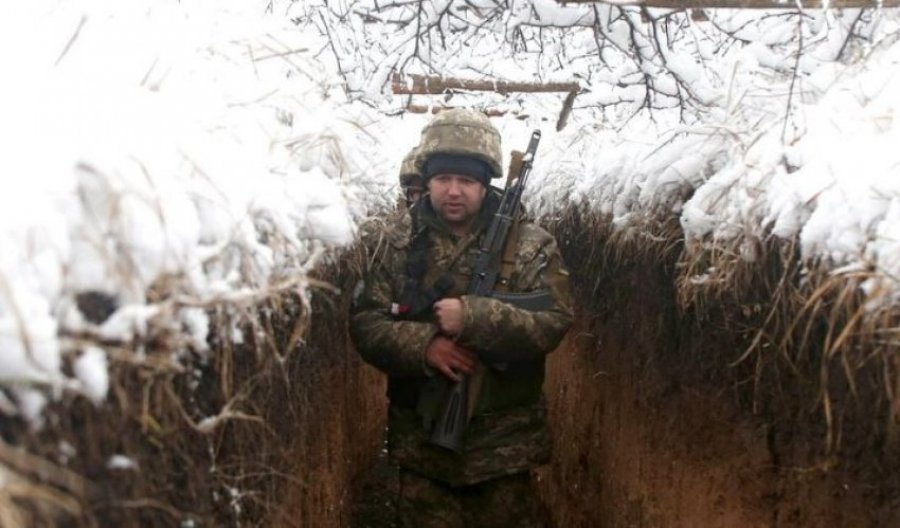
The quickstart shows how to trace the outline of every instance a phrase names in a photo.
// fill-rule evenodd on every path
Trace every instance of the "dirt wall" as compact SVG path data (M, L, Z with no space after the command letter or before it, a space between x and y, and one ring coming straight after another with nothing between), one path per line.
M296 382L295 389L303 394L295 402L298 407L293 428L297 437L286 457L285 472L292 480L283 487L284 494L277 498L282 507L263 526L300 528L313 527L334 528L350 526L354 483L372 463L380 450L386 412L385 381L383 375L361 361L347 339L334 335L323 335L311 342L308 374ZM332 314L340 320L340 314Z
M323 278L339 287L339 291L319 291L314 294L313 316L307 334L291 368L291 378L282 388L282 394L272 396L282 399L287 408L280 421L292 438L283 441L288 448L284 453L282 469L285 476L277 496L268 498L274 506L259 525L269 527L298 528L337 528L350 526L356 481L369 470L381 451L387 409L386 380L382 374L362 361L352 345L347 332L350 295L360 276L352 268L332 270ZM272 421L279 421L278 416L270 415Z
M674 527L900 526L896 461L876 439L882 415L864 405L866 394L846 399L841 448L826 451L821 405L802 384L803 373L788 374L769 364L766 377L757 372L760 363L729 365L747 346L747 334L715 317L680 312L675 301L673 268L664 264L626 263L587 271L604 276L573 273L579 295L580 319L562 347L550 357L547 387L556 448L553 463L539 472L541 492L557 526Z
M338 288L313 291L311 313L296 294L276 295L257 306L211 308L210 350L203 353L181 349L178 354L162 336L150 336L139 350L120 345L111 357L111 386L106 404L97 407L75 394L49 406L43 428L35 429L16 417L0 416L0 465L14 469L24 480L6 488L0 499L0 527L149 527L232 526L341 527L350 525L352 483L380 450L386 405L384 376L362 362L350 346L346 330L350 294L360 274L345 263L322 271L319 279ZM116 454L120 464L109 463Z

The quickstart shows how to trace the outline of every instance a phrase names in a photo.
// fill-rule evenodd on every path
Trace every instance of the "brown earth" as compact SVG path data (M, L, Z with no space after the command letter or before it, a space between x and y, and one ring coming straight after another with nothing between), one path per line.
M310 339L300 360L305 364L297 369L298 375L284 399L293 401L291 430L295 433L283 472L295 476L295 482L283 486L284 494L279 501L282 507L260 525L290 528L350 526L355 482L377 455L380 448L387 406L385 378L380 372L362 362L350 343L349 337L342 329L349 306L343 303L333 305L323 302L320 306L321 326L332 326L332 330L317 334L314 319Z
M735 336L708 331L716 325L700 325L675 310L671 276L651 268L636 266L619 270L614 279L616 289L604 291L606 299L594 302L590 317L583 317L550 359L546 386L556 447L553 463L538 472L542 495L558 526L649 527L853 527L900 526L896 482L876 469L887 462L878 450L861 451L862 460L851 459L846 452L830 457L822 455L823 434L815 419L814 406L795 396L793 403L809 421L782 419L789 407L754 412L743 397L753 384L741 382L739 369L724 370L704 367L704 359L723 354L733 358L741 343Z
M553 463L539 472L542 492L558 526L769 527L777 514L771 485L777 475L767 446L765 426L743 421L722 399L688 388L667 388L649 366L635 365L634 342L648 335L646 329L631 331L630 344L621 343L607 333L595 335L578 327L551 359L547 386L556 443Z

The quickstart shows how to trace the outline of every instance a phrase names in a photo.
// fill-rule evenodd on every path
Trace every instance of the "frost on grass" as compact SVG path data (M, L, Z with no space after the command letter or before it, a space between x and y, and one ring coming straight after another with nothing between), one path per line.
M205 310L218 303L254 303L281 287L306 292L305 275L328 250L353 242L356 222L372 209L389 202L390 184L377 177L388 160L375 148L382 126L371 109L347 100L334 73L311 53L320 43L295 29L287 17L266 14L264 6L248 2L203 2L165 5L150 1L122 5L41 1L15 6L0 24L0 30L15 44L0 51L10 71L0 109L4 137L17 137L16 147L6 150L0 168L17 183L0 196L0 388L5 389L0 410L38 422L46 401L77 392L98 403L107 395L109 361L99 343L119 343L140 357L142 339L161 328L180 336L168 353L205 352L209 321Z

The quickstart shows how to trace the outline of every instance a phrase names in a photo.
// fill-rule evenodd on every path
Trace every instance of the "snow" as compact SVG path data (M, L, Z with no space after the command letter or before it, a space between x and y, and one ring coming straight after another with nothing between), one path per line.
M449 0L429 3L422 20L435 24L434 38L416 38L415 10L402 2L388 8L371 1L293 2L200 1L185 3L38 0L13 4L0 20L0 62L9 75L0 102L0 132L7 145L0 168L13 183L0 202L0 413L20 415L39 427L46 403L72 392L99 404L108 394L108 357L102 348L69 338L83 333L145 353L139 343L155 327L183 335L172 361L187 361L187 349L203 356L210 322L204 308L216 303L248 305L281 286L305 292L306 273L337 249L353 242L362 219L395 204L396 170L429 117L398 112L410 99L390 96L388 78L392 70L532 82L577 81L583 88L567 127L558 133L554 126L565 94L461 94L415 102L497 108L508 112L493 120L503 134L504 152L524 148L534 127L544 131L527 199L530 210L551 216L580 200L609 217L616 229L653 238L652 226L661 218L679 218L690 251L712 243L737 248L744 261L756 260L757 240L798 238L804 257L839 270L872 270L863 290L872 296L871 310L900 302L900 205L898 99L897 15L886 11L853 28L868 41L843 46L858 11L809 10L801 27L794 16L723 10L711 14L717 27L733 32L740 40L726 39L707 24L682 17L659 54L653 51L654 36L635 9L612 5L562 6L551 0L517 0L499 14L494 2ZM102 322L91 322L77 307L77 294L98 291L115 300L115 311ZM653 111L647 110L646 76L653 81ZM716 268L690 279L694 283L716 280ZM806 51L797 61L799 31ZM363 22L366 13L386 23ZM236 325L232 339L244 339Z
M109 457L107 461L107 468L114 470L138 470L138 465L134 460L124 455L116 454Z
M83 385L82 391L94 404L99 405L105 400L109 386L109 377L107 356L105 351L97 347L88 346L74 362L73 369L76 377Z
M374 149L382 127L370 108L346 100L332 71L303 51L319 45L283 16L266 15L262 5L250 2L132 3L126 6L102 1L71 3L48 0L14 6L0 24L5 41L0 59L11 75L0 100L0 132L7 145L0 168L16 182L0 199L0 386L10 388L18 414L37 422L45 402L66 392L79 392L96 402L106 394L105 358L92 348L83 350L64 336L86 332L108 341L137 344L153 325L181 326L189 337L185 344L202 353L209 322L200 306L226 298L249 302L300 269L297 285L322 249L352 243L356 224L368 207L389 202L388 184L370 176L393 162ZM82 292L102 292L114 298L118 309L103 323L90 323L78 311L73 297ZM67 356L74 360L74 378L69 380L62 367ZM366 155L353 151L366 145Z

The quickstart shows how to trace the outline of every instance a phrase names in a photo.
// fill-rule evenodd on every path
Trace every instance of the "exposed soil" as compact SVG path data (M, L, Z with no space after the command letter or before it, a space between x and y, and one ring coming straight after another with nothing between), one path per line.
M287 486L287 493L283 498L284 508L263 525L289 528L324 527L342 527L351 525L350 515L354 484L362 473L367 472L378 451L386 413L385 380L379 372L362 362L349 345L349 339L344 344L343 352L336 355L333 362L310 373L308 382L319 389L308 394L308 401L303 402L304 412L295 427L299 435L285 467L286 472L295 476L295 484Z
M356 495L357 499L353 505L351 527L356 528L392 528L395 524L395 507L399 481L398 470L388 459L386 448L382 448L370 469L364 472L355 486L357 490Z
M745 422L718 399L693 390L668 389L652 378L652 367L637 369L630 349L622 348L612 339L602 339L598 350L596 335L576 330L552 358L548 386L556 442L554 463L540 471L543 494L558 526L758 527L771 525L774 504L771 486L775 472L766 441L765 427Z
M798 408L754 409L743 396L752 389L752 383L743 383L739 369L710 368L704 364L717 354L733 357L741 342L735 335L718 334L676 313L670 278L660 271L635 266L615 276L616 292L607 291L608 299L595 303L590 317L582 317L561 348L550 357L546 384L556 445L554 463L540 471L543 494L558 526L649 527L823 527L900 526L896 479L877 467L888 462L880 451L859 447L859 460L844 451L831 458L822 455L824 439L814 405L788 394L785 400ZM874 420L878 417L864 414L863 419Z

